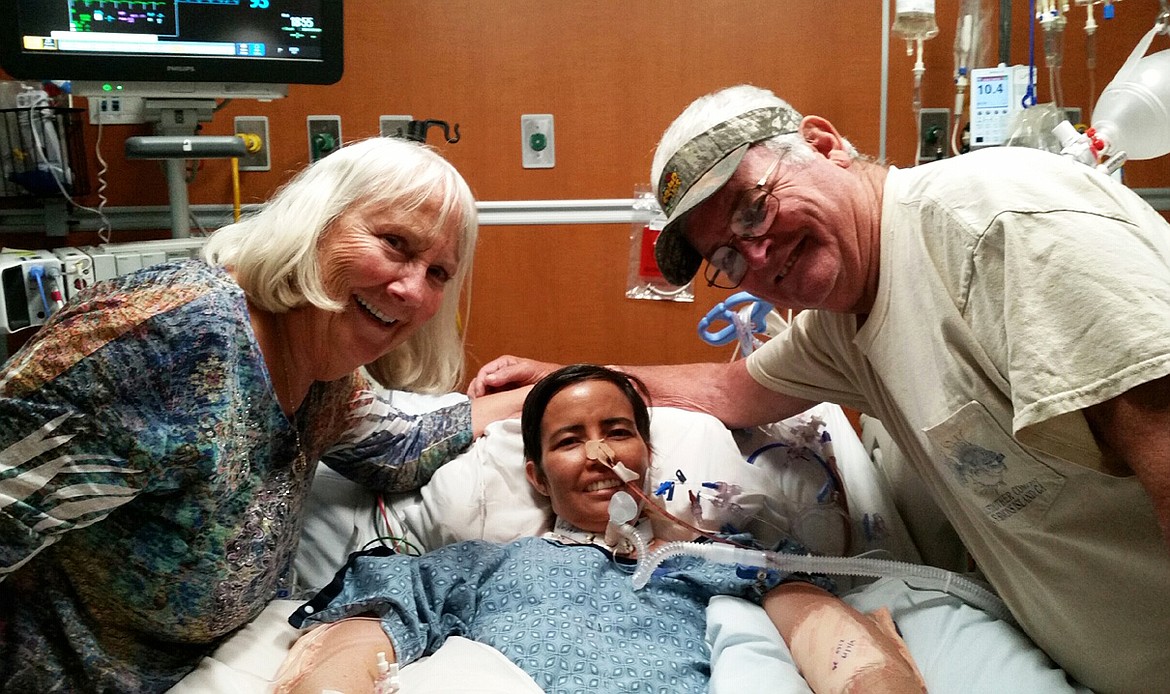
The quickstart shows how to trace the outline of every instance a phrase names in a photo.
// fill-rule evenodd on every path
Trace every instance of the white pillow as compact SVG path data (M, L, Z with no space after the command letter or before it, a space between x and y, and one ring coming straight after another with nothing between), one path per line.
M498 542L508 542L522 536L538 535L548 530L551 511L547 498L537 493L526 478L519 419L511 419L488 424L483 437L474 442L468 451L438 469L421 491L421 515L412 528L429 549L464 540L481 539Z

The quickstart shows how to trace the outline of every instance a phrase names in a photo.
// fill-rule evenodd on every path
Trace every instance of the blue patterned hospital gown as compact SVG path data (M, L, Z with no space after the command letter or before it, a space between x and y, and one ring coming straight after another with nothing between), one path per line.
M447 636L461 636L493 646L530 675L549 694L584 692L706 692L710 673L710 651L705 642L706 606L713 595L734 595L757 601L779 582L779 575L708 563L689 556L666 561L646 587L635 592L631 581L632 566L619 567L608 552L592 545L567 545L539 538L525 538L504 546L474 540L445 547L421 556L357 556L350 562L339 594L330 599L328 589L289 619L296 625L309 613L306 625L367 613L378 614L402 664L437 650Z
M331 383L315 383L293 423L280 411L250 323L244 294L227 273L197 260L157 266L97 286L68 305L0 370L0 658L0 690L18 692L152 692L167 690L225 637L257 615L285 584L300 532L302 509L318 457L360 482L386 489L414 489L470 441L470 411L466 402L416 419L396 412L357 374Z

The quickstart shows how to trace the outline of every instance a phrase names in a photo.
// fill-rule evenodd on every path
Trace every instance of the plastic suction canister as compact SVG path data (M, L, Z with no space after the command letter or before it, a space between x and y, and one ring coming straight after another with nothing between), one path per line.
M1090 122L1098 138L1105 142L1107 155L1123 150L1131 161L1149 159L1170 154L1170 48L1141 58L1148 47L1154 31L1150 32L1139 44L1112 81L1100 95Z

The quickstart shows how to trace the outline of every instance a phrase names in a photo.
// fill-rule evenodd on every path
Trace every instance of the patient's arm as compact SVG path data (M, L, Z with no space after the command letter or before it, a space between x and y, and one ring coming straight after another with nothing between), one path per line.
M788 582L776 587L765 596L762 605L786 643L801 674L817 694L843 693L888 694L926 691L924 682L886 612L865 615L831 594L813 585L801 582Z
M371 692L378 677L378 654L383 653L387 662L395 662L395 654L391 641L382 630L379 620L374 618L355 617L340 620L317 628L303 635L297 640L276 677L274 694L318 694L330 690L351 694Z

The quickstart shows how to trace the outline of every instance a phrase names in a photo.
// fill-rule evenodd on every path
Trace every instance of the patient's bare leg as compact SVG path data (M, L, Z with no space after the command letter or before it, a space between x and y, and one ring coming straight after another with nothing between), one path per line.
M925 685L887 611L882 610L872 615L863 614L824 590L803 582L791 582L780 585L765 596L764 608L787 644L797 667L812 689L818 694L844 693L889 694L926 691Z
M341 692L345 694L370 694L378 676L377 653L383 652L387 661L394 662L395 656L391 642L383 631L377 619L359 617L346 619L319 627L299 637L276 676L274 694L320 694L325 691Z

